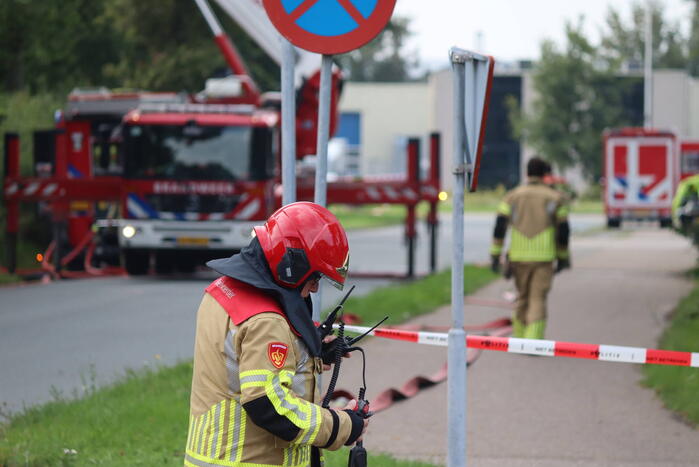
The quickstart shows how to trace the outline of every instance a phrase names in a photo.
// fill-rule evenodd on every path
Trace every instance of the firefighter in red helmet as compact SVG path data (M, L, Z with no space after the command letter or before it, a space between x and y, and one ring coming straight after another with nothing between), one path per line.
M222 275L208 286L198 310L188 437L184 464L190 466L214 465L237 466L322 466L321 447L333 450L360 440L368 422L353 411L353 402L343 410L324 409L320 405L318 377L323 368L321 357L323 345L312 319L310 293L317 291L319 279L325 278L341 289L348 271L349 249L345 231L335 216L326 209L313 203L301 202L287 205L272 214L264 226L254 227L255 235L250 244L232 257L210 261L207 265Z

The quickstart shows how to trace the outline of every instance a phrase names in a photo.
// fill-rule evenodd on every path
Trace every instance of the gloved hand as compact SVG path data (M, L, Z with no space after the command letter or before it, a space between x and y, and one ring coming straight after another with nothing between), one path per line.
M351 445L358 441L361 441L363 435L366 430L369 420L363 416L353 409L352 410L346 409L343 411L348 414L350 418L352 423L352 427L350 435L345 444L347 446Z
M507 256L505 261L505 265L503 271L503 277L508 280L513 276L513 271L512 264L509 260L509 256Z
M567 269L571 268L570 259L568 258L562 259L564 258L559 258L556 263L555 272L556 273L558 273L565 269Z
M491 270L495 273L499 273L500 271L500 256L498 255L491 255Z

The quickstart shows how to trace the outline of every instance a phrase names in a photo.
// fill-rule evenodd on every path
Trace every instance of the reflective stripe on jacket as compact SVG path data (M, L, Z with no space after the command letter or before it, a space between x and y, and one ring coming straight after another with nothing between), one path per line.
M350 436L352 425L347 413L321 408L317 377L323 369L321 360L310 356L303 341L295 334L278 306L256 290L229 278L215 282L207 290L198 309L188 438L186 447L185 466L311 466L312 446L326 447L334 430L336 437L327 449L339 449ZM235 306L242 304L247 308L236 313Z

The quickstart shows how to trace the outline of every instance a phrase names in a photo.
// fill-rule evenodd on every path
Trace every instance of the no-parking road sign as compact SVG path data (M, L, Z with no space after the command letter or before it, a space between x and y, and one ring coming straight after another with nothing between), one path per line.
M264 6L271 21L281 34L296 46L312 52L324 54L341 54L359 48L375 37L387 24L392 14L396 0L263 0Z

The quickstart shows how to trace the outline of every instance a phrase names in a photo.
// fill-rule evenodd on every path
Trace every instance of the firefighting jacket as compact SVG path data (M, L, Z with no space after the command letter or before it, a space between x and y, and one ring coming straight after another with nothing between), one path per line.
M248 284L224 276L216 280L207 288L198 311L188 438L186 447L185 466L311 466L312 446L334 450L359 436L362 427L354 427L348 413L321 408L318 377L322 369L321 359L310 355L306 346L291 326L277 301Z
M509 251L509 260L515 262L545 262L568 258L569 226L567 218L568 208L561 193L542 183L540 178L531 177L527 184L518 187L508 193L498 207L492 245L490 253L497 256L501 254L508 225L512 226Z
M673 217L677 218L679 214L679 208L687 201L690 194L699 192L699 174L688 177L679 183L674 197L672 203L672 213Z

